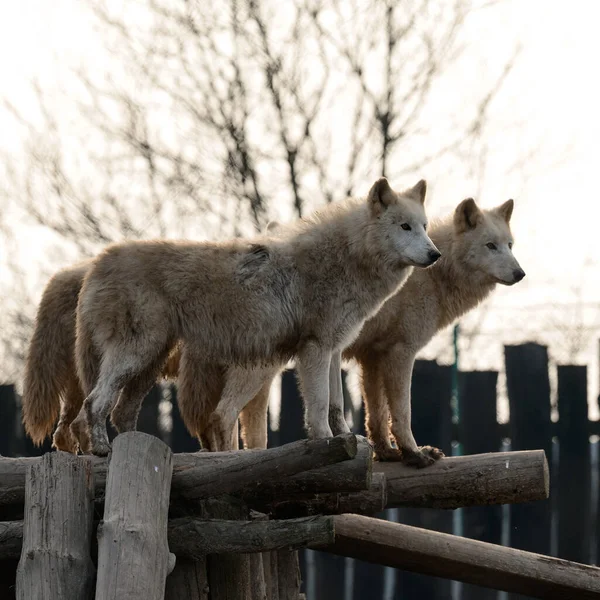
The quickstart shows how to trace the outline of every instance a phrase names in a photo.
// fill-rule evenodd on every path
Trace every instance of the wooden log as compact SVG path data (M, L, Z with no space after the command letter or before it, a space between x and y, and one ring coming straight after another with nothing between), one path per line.
M173 477L175 495L181 495L188 499L195 500L227 494L256 486L258 482L276 481L304 471L353 459L357 453L357 438L352 434L344 434L330 439L302 440L267 450L248 450L235 453L235 458L231 458L220 464L208 461L200 467L189 468L183 473L176 472Z
M385 509L387 501L387 488L385 476L381 473L375 473L372 477L371 485L368 490L360 492L304 495L299 495L292 499L285 499L281 501L276 499L269 505L261 507L273 517L280 519L288 519L298 517L314 515L327 515L347 513L373 515Z
M466 506L471 506L527 502L549 498L549 473L547 460L543 450L530 450L530 451L490 453L458 457L446 457L424 469L416 469L397 463L375 463L374 472L384 473L387 480L387 508L407 506L453 509Z
M5 560L18 559L21 553L23 541L23 521L10 521L6 522L0 522L0 561Z
M334 542L334 529L332 516L314 516L285 520L276 520L246 521L223 519L211 519L181 518L168 520L168 542L171 552L185 560L200 560L208 554L268 552L274 550L326 545ZM23 521L0 523L0 560L16 559L21 553L22 545ZM4 539L7 543L1 544Z
M343 462L305 471L289 477L273 481L255 483L252 487L242 490L241 496L252 505L266 505L278 498L293 498L300 494L317 494L360 491L369 489L371 482L373 470L373 450L369 441L364 436L357 436L357 452L355 458Z
M29 600L33 599L60 600L67 598L75 600L88 600L93 589L94 568L90 554L93 520L93 474L89 464L68 453L57 452L46 454L42 459L28 468L26 486L25 515L21 556L17 570L16 585L16 600Z
M334 533L332 517L326 516L318 516L278 521L243 521L208 519L194 519L186 518L174 519L169 522L169 548L178 556L189 558L199 558L207 554L266 552L270 550L300 548L309 544L324 545L334 542Z
M336 541L326 550L334 553L397 568L489 587L503 591L514 592L548 600L570 598L581 600L600 600L600 568L451 535L356 515L333 516Z
M98 573L96 589L96 600L115 600L124 598L146 600L163 600L165 593L165 582L169 569L169 551L167 543L167 522L172 470L172 454L169 448L157 438L140 432L129 432L117 436L113 444L107 483L104 518L98 532Z

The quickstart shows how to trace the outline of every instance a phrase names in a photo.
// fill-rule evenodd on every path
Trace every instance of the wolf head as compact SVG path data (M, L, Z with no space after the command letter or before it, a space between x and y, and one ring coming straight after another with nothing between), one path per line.
M413 187L401 192L395 192L390 186L386 178L381 178L373 185L368 194L367 201L373 225L371 231L372 243L377 244L379 250L395 263L420 267L426 267L432 265L441 255L439 251L426 233L427 225L427 220L424 208L424 203L426 192L426 182L422 179Z
M454 214L454 227L458 242L463 266L477 273L489 282L512 285L520 281L525 277L525 273L512 253L513 239L509 225L514 205L512 199L493 209L482 211L471 197L462 201L457 207Z

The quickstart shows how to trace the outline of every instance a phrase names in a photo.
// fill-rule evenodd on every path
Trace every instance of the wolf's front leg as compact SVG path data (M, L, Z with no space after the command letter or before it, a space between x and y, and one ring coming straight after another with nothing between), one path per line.
M349 433L350 429L347 424L344 414L344 403L341 370L341 351L334 351L331 357L331 361L329 371L329 424L334 435L338 435L344 433Z
M314 342L308 342L299 353L297 359L297 368L303 393L306 415L306 425L309 436L312 439L334 437L328 422L329 402L329 373L331 361L331 351L322 348Z
M411 429L411 402L410 391L411 379L415 356L412 352L403 349L389 354L383 367L383 376L385 389L388 400L392 423L392 433L401 452L401 460L406 464L422 468L430 465L440 458L444 456L443 452L436 448L429 446L418 447Z

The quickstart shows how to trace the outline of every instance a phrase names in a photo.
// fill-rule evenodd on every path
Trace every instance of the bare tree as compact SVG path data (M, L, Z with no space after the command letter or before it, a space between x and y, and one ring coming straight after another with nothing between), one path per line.
M465 55L459 36L471 12L479 9L494 10L477 0L410 0L400 3L389 0L296 0L282 4L269 0L229 0L223 3L158 0L130 0L122 5L100 1L88 3L107 46L109 71L77 68L60 109L47 103L43 88L36 87L41 117L34 123L7 99L4 105L23 126L26 142L21 160L5 155L4 192L32 222L52 230L79 255L91 255L109 241L159 236L202 236L247 235L262 228L271 216L300 216L322 204L361 192L371 179L382 174L392 178L415 173L449 155L484 155L485 131L489 108L518 56L510 47L502 69L478 90L472 90L460 112L446 115L442 134L432 112L441 84ZM22 317L17 310L4 318L16 324Z

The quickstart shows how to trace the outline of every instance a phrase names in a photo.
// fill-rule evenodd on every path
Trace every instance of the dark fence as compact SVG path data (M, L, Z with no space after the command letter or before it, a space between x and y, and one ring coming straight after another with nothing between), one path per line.
M505 347L506 379L510 412L510 423L499 425L497 418L497 371L459 372L459 422L453 424L451 408L452 370L433 361L416 361L412 385L413 429L418 443L437 445L449 454L458 448L462 454L544 448L551 467L551 498L545 501L520 505L467 508L454 512L429 509L388 510L378 517L586 563L597 564L600 548L600 535L597 518L600 499L598 471L598 443L599 423L588 421L587 370L585 366L559 366L557 370L559 420L551 421L550 383L547 348L536 344ZM493 600L504 598L515 600L524 596L502 594L483 588L395 570L315 551L303 551L301 557L304 587L308 600L419 599ZM200 446L187 432L178 413L175 386L153 390L144 403L139 419L138 429L158 436L171 445L175 452L194 451ZM0 454L7 456L37 456L49 450L49 444L36 449L24 435L20 421L20 404L12 385L0 386ZM282 375L282 401L279 428L269 432L269 446L284 444L304 437L302 404L293 371ZM12 565L0 565L0 598L14 597L14 571ZM346 411L351 413L355 432L364 434L364 407L355 410L346 392ZM170 407L172 427L165 427L163 410Z

